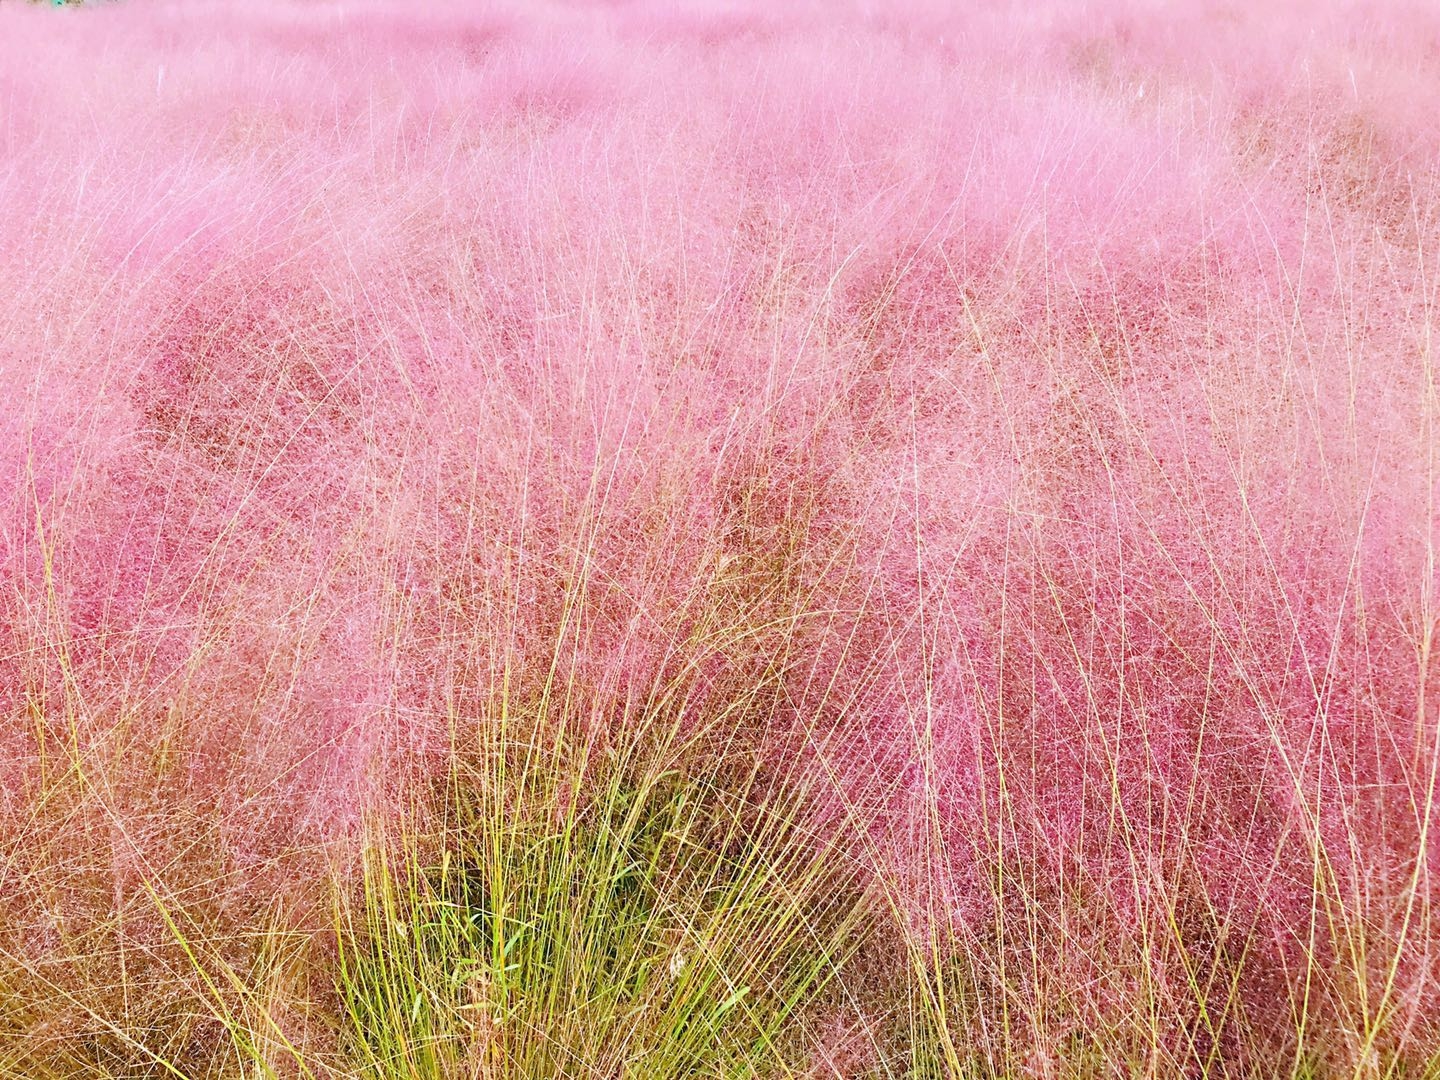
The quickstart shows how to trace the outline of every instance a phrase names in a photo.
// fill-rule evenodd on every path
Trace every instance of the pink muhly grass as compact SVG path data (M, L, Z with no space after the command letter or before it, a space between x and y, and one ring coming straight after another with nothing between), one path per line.
M861 1075L929 1045L937 1061L1029 1073L1277 1074L1305 1062L1359 1076L1440 1055L1435 872L1437 394L1432 362L1437 216L1437 18L1419 6L1191 8L902 5L625 5L165 4L138 1L83 10L0 9L0 371L11 405L0 422L0 1036L3 1068L136 1068L160 1054L195 1072L214 1067L220 1035L176 938L198 942L205 961L263 980L287 1041L326 1053L325 990L296 988L293 965L324 971L326 889L349 887L370 822L426 821L456 762L505 709L577 719L598 748L660 714L752 741L773 788L818 786L804 810L818 840L843 836L882 917L864 953L868 974L816 1013L815 1075ZM283 964L255 941L298 941Z

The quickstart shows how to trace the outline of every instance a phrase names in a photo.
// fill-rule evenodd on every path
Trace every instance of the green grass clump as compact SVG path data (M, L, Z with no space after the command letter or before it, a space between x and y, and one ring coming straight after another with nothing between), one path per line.
M805 1068L805 1030L819 1006L839 993L836 976L855 952L870 907L852 864L806 824L806 791L769 784L757 753L734 742L718 750L682 725L649 720L623 744L597 751L583 730L493 741L478 758L457 766L448 800L450 817L439 836L373 844L366 862L361 899L341 909L339 983L349 1027L349 1052L363 1074L380 1080L588 1075L615 1077L792 1075Z

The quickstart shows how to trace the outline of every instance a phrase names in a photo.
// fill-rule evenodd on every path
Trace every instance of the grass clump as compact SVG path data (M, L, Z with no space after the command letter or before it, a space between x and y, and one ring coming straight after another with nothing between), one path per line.
M366 1075L380 1079L581 1075L730 1077L795 1074L806 1067L804 1029L839 992L835 979L852 959L872 911L853 861L806 825L806 790L770 785L755 748L734 743L718 751L678 721L648 718L621 742L596 752L589 733L574 725L521 740L503 724L479 755L458 755L442 827L428 838L412 832L396 844L380 836L368 851L358 898L339 909L340 975L351 1054Z

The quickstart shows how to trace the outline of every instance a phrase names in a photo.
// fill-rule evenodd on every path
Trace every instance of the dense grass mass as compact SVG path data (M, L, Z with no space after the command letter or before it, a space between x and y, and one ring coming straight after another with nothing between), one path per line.
M1440 1077L1440 912L1436 912L1440 439L1434 344L1440 243L1440 13L1404 3L623 3L131 2L97 6L0 5L0 1014L0 1076L40 1080L616 1077Z

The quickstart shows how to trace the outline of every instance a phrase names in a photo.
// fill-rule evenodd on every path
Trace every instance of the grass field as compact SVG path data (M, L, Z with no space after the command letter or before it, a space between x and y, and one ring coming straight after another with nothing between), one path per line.
M63 6L0 2L0 1072L18 1080L507 1080L525 1078L1440 1079L1439 867L1440 396L1433 337L1440 297L1440 12L1425 3L621 0L454 3L130 0Z

